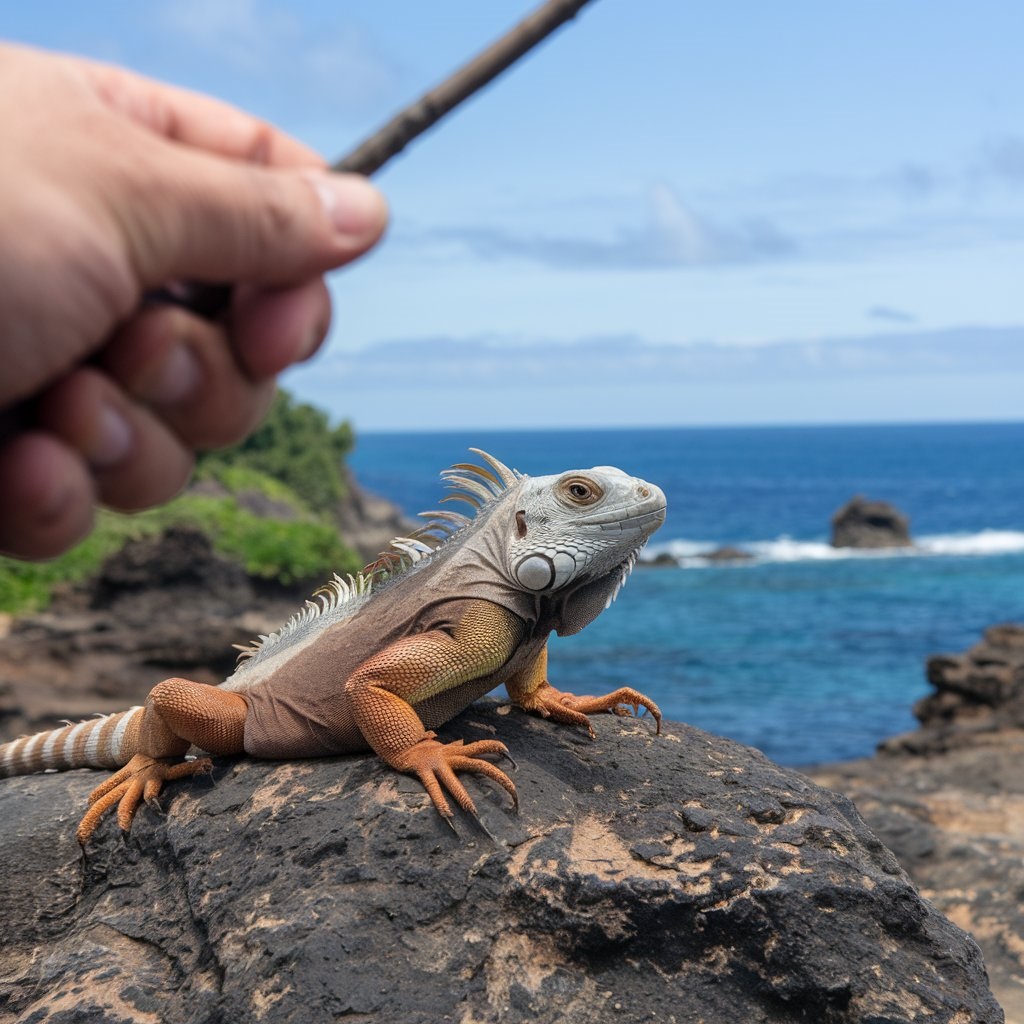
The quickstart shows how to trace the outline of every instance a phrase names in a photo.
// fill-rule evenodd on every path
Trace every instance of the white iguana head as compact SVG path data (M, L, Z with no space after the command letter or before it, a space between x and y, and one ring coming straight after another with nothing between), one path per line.
M558 475L523 479L516 499L512 533L507 546L507 572L523 589L536 592L554 591L573 583L605 576L631 562L650 536L665 521L666 499L660 488L613 467L603 466L585 470L572 470Z
M604 466L535 478L526 477L479 449L469 449L486 463L488 468L461 462L441 474L456 493L451 499L466 501L479 510L473 519L449 512L422 513L431 521L427 534L450 533L451 541L437 550L438 564L447 564L450 574L444 585L464 596L480 596L512 608L525 618L540 620L563 636L578 632L612 602L634 566L641 548L665 519L666 499L660 488L613 467ZM406 555L415 557L410 547L404 547ZM524 605L514 594L530 599Z

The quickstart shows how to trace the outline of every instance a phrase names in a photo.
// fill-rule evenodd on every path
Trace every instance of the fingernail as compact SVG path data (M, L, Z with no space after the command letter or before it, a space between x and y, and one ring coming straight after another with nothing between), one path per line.
M178 344L170 350L161 365L146 386L143 396L145 400L155 405L172 405L180 403L193 396L199 387L201 376L200 365L195 355L187 345Z
M387 206L381 193L362 176L351 174L333 174L309 171L304 175L313 186L325 210L338 233L358 237L379 234L387 217Z
M89 461L95 468L104 468L118 462L127 455L132 443L132 431L128 422L119 411L112 406L106 405L101 408L99 419L99 427L95 443L89 454Z

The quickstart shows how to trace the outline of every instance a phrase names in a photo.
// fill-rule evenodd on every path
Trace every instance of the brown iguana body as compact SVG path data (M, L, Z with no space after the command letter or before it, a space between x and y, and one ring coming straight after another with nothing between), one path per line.
M141 799L154 800L166 781L208 769L208 759L179 761L192 747L214 755L248 754L266 758L312 757L372 749L396 770L417 774L444 818L452 815L444 790L471 814L475 806L456 772L485 774L516 797L513 782L483 755L508 753L499 740L441 744L432 730L502 683L519 707L593 732L586 715L607 710L622 714L645 707L661 722L656 704L627 687L602 697L578 697L555 690L547 681L547 640L550 633L576 633L612 601L646 539L664 519L664 497L656 487L607 467L530 480L480 452L490 469L461 465L448 472L449 479L479 510L473 520L450 513L429 513L432 523L412 537L395 540L393 551L358 579L336 580L280 633L243 652L250 657L219 688L175 677L155 685L143 707L0 745L0 776L85 766L121 769L93 791L77 837L85 844L107 810L117 803L120 827L127 829Z

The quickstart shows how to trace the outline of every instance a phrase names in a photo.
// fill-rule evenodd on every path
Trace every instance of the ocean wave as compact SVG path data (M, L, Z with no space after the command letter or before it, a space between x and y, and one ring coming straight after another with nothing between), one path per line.
M874 549L835 548L825 541L798 540L784 535L775 539L724 544L678 539L648 546L641 560L648 563L671 559L684 568L698 568L712 566L747 566L771 563L818 562L857 559L873 559L953 556L981 557L1024 553L1024 531L986 529L981 531L918 536L911 547Z

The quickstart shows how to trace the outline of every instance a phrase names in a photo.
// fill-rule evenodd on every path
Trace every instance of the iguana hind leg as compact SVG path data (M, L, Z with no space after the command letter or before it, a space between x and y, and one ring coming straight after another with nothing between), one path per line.
M520 675L509 680L506 685L510 696L514 703L525 710L565 724L582 726L593 739L596 735L587 715L608 712L621 716L638 715L641 707L649 711L656 723L656 732L660 734L661 713L657 704L635 689L623 687L603 696L579 696L557 690L547 680L547 646L545 645L535 661Z
M193 745L214 754L242 753L246 704L239 694L181 678L173 678L161 682L151 691L139 720L130 724L123 745L124 753L131 758L118 772L92 791L89 798L90 807L78 827L77 838L82 845L86 844L109 809L118 805L118 822L122 830L128 831L141 799L150 804L156 800L165 782L210 770L211 762L207 757L189 761L176 761Z

